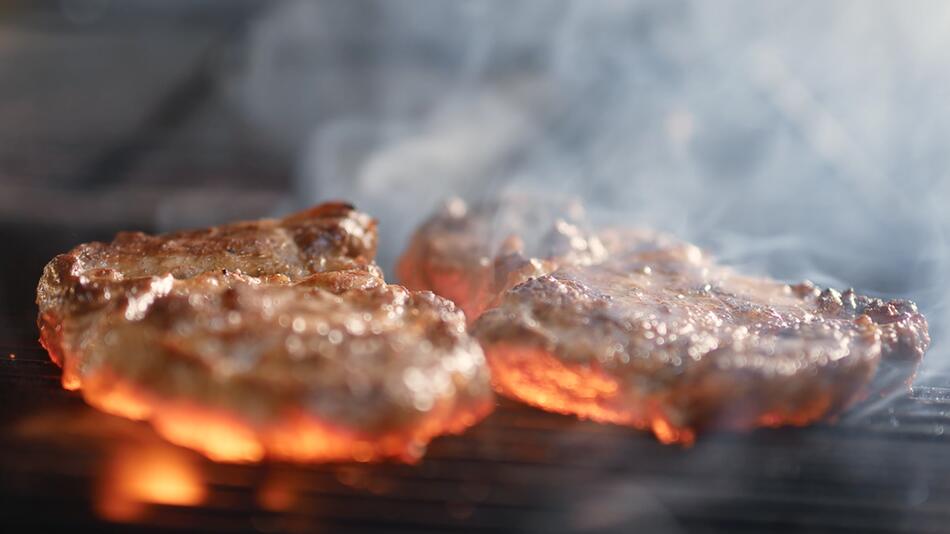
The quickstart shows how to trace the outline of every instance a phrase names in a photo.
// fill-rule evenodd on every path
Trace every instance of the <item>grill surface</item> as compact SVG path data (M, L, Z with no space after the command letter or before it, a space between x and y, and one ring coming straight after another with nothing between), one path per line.
M177 447L175 452L196 465L207 488L207 497L197 506L150 505L130 523L110 524L96 512L111 455L125 447L165 447L147 425L103 415L84 405L78 395L59 389L59 370L36 344L20 342L0 346L0 416L3 422L0 462L0 518L9 525L40 531L95 527L126 532L337 532L469 532L502 531L628 532L637 527L650 532L709 531L838 532L945 531L950 514L950 449L943 425L949 425L950 389L929 383L948 383L947 377L932 376L907 396L868 416L853 416L837 425L706 436L690 449L664 446L642 432L549 414L502 400L496 412L466 434L436 439L420 464L248 465L215 464ZM283 504L271 502L274 485L279 484Z

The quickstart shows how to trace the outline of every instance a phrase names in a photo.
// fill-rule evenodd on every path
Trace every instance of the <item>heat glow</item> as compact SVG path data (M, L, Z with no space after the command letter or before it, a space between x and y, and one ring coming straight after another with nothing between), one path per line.
M439 401L427 410L424 417L405 427L359 432L332 424L317 418L301 409L289 409L264 421L249 421L226 409L178 399L166 399L102 366L86 369L81 373L75 366L78 356L60 353L62 326L53 315L44 315L40 324L42 344L49 352L54 362L63 366L62 385L66 390L80 390L87 403L103 412L133 420L148 421L161 436L170 442L199 452L215 462L252 463L261 461L265 458L297 462L347 461L368 462L393 458L409 463L417 462L425 452L425 445L435 437L445 433L460 433L489 413L494 406L491 398L462 410L451 400Z
M676 427L661 411L634 404L623 405L619 399L620 387L616 380L593 368L581 365L567 365L543 349L509 344L499 344L486 350L494 387L500 393L548 411L572 415L595 421L630 426L641 429L650 429L662 443L676 443L688 445L694 443L695 433L689 429Z
M102 517L114 521L128 521L138 519L148 511L148 504L183 506L194 506L202 503L206 496L206 490L200 471L184 453L169 447L153 447L137 448L127 447L115 451L104 476L96 504L97 510Z
M135 420L149 420L160 435L172 443L198 451L214 461L241 463L259 462L266 456L272 459L303 462L336 461L370 462L388 458L396 458L409 463L418 462L425 450L425 444L441 433L459 433L486 415L493 408L489 401L459 414L451 404L435 405L423 420L411 428L369 436L362 436L318 420L302 412L287 414L260 427L251 426L229 413L189 403L162 400L111 374L104 373L99 377L76 385L89 404L107 413Z

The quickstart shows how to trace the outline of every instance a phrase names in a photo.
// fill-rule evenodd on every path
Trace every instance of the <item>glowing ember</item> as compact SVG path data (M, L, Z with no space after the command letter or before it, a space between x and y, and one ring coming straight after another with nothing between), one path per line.
M583 365L567 365L543 349L501 343L489 348L488 359L492 373L493 384L497 391L531 405L553 412L572 415L600 422L627 425L642 429L651 429L662 443L692 444L695 434L690 430L675 427L660 411L621 402L619 386L615 379Z
M147 504L156 504L182 506L194 506L202 503L207 495L200 471L184 454L167 447L147 447L143 448L123 448L115 453L109 464L97 497L96 508L101 517L114 521L130 521L142 517L147 511Z
M654 417L650 422L650 427L659 441L665 444L680 443L687 445L692 444L695 438L694 432L689 429L680 429L672 427L663 417Z
M149 402L145 397L138 394L135 389L117 381L111 381L108 387L98 388L99 394L89 396L88 402L102 411L134 420L145 420L150 414ZM75 390L81 388L81 381L78 376L70 375L64 372L62 380L64 389Z
M264 455L264 447L251 428L227 415L195 407L172 406L155 413L152 421L158 432L171 442L196 450L217 461L254 462L261 460Z
M94 507L99 515L112 521L129 521L138 519L148 513L150 504L189 506L201 504L205 499L206 490L197 455L164 442L146 425L121 418L110 416L84 406L74 406L35 413L18 422L12 429L15 434L37 443L52 444L60 448L78 447L84 450L91 448L101 452L104 459L94 495ZM72 465L69 459L62 460Z
M458 412L450 406L433 408L425 419L407 432L396 431L364 440L351 431L321 422L301 412L270 423L264 428L255 428L227 413L192 404L167 402L138 392L135 387L112 376L107 382L109 387L101 388L91 384L82 384L82 391L86 402L105 412L137 420L149 419L157 432L170 442L193 449L216 461L243 463L261 461L266 454L275 459L294 461L321 461L332 460L366 462L395 457L410 463L418 461L425 450L425 446L433 437L443 433L459 433L480 419L492 409L490 402L474 406L470 410Z

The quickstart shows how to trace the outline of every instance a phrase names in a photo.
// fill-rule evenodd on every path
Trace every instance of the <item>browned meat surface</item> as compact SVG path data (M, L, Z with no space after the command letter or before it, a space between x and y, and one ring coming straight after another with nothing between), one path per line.
M68 289L48 276L84 276L90 280L101 279L105 274L125 279L170 274L179 280L206 272L223 270L238 271L257 277L274 275L293 280L328 271L359 270L381 275L372 261L376 248L376 221L345 204L327 203L284 218L234 223L222 226L153 236L138 232L122 232L110 243L95 242L79 245L67 254L60 255L50 263L40 291L53 292ZM42 293L41 300L56 298L52 293Z
M695 246L645 231L610 230L601 235L611 258L594 265L569 265L526 281L505 292L496 308L484 312L472 330L485 349L497 391L541 408L597 420L651 429L663 442L690 443L699 431L717 428L742 429L760 426L801 425L834 416L866 395L873 378L885 368L899 370L898 377L909 382L929 343L927 323L911 301L882 301L849 291L819 290L807 282L793 286L769 279L744 276L718 264Z
M266 457L304 461L350 459L363 461L386 457L416 460L434 435L463 430L489 411L493 400L482 350L465 332L464 316L448 300L385 283L372 260L375 247L375 221L343 204L325 204L283 219L238 223L202 230L154 236L137 233L122 233L111 243L83 244L49 262L38 288L40 339L63 370L63 387L81 390L87 402L116 415L149 420L164 437L220 460L253 461Z
M713 428L749 428L758 426L799 425L834 416L873 390L884 391L910 379L929 343L926 321L910 301L883 301L846 292L820 291L807 283L791 286L772 280L744 276L718 264L695 246L647 229L611 228L596 232L586 230L582 215L564 205L538 204L521 197L468 206L454 200L420 227L399 264L399 276L411 287L430 290L453 300L464 309L486 351L496 391L539 407L598 420L652 429L663 442L691 442L698 431Z
M602 260L605 252L598 238L584 228L582 211L578 205L564 202L535 202L519 197L510 197L469 206L459 198L451 200L417 230L397 266L397 273L401 283L412 289L432 291L455 302L465 313L470 323L475 320L483 310L492 305L500 293L526 279L550 272L560 264L589 264Z

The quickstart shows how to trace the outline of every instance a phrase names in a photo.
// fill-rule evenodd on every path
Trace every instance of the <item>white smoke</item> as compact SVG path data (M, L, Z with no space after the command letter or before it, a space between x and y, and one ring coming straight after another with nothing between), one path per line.
M792 281L803 278L883 296L916 299L930 319L936 344L929 359L945 360L941 338L947 319L950 216L943 205L950 197L950 91L950 2L784 1L516 1L363 0L348 2L279 3L250 33L248 62L233 83L235 101L274 143L298 155L299 204L342 196L382 219L382 262L388 269L413 227L443 198L454 193L473 197L515 187L567 192L583 197L597 216L652 224L698 241L731 263Z

